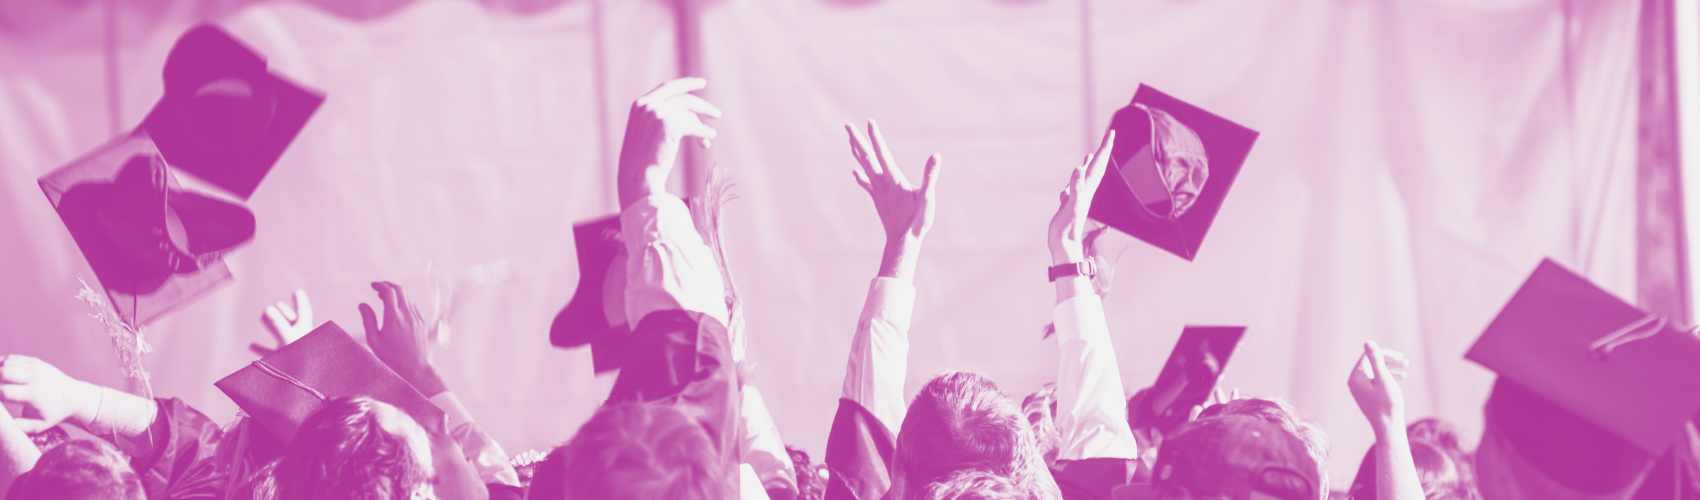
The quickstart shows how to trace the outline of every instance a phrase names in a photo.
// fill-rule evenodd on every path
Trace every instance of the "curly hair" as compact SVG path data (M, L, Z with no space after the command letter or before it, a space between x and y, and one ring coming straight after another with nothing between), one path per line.
M4 498L17 500L54 499L100 499L145 500L145 492L141 481L128 462L128 458L110 444L99 440L78 439L65 442L46 451L39 459L34 468L17 477Z
M407 500L416 490L426 487L431 475L424 430L407 415L389 404L367 397L333 397L306 419L278 462L274 473L277 497L281 500L308 499L358 500Z
M1042 483L1038 475L1049 475L1028 423L1020 408L987 377L973 372L950 372L935 377L924 386L909 407L896 440L893 462L894 474L904 476L905 491L900 493L903 498L922 498L932 483L946 482L957 471L974 469L1005 477L1025 491L1036 492Z
M1006 477L994 474L978 469L971 468L955 471L943 481L933 483L927 487L922 500L1034 500L1039 498L1034 492L1020 486Z
M702 426L678 408L663 404L622 403L603 406L561 450L559 462L540 464L539 477L558 471L543 471L542 467L557 467L564 474L561 486L566 499L656 498L687 500L720 498L732 487L720 474L720 458L713 441Z

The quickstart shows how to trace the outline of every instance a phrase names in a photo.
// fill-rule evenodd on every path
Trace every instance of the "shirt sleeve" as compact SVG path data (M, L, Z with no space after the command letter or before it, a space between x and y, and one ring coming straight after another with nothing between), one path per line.
M779 489L798 490L794 467L778 430L758 389L753 386L744 386L742 390L742 418L744 423L743 444L744 453L742 462L752 468L764 490Z
M1126 419L1126 403L1119 369L1111 342L1101 299L1096 294L1085 294L1066 300L1053 310L1060 351L1056 423L1062 441L1057 460L1081 460L1091 458L1138 459L1138 446Z
M909 346L907 335L912 315L916 291L909 281L881 277L873 280L853 339L842 396L866 409L880 421L893 436L900 427L907 408L903 395Z
M508 456L498 443L482 430L452 392L444 392L430 398L434 404L445 411L450 435L461 448L464 456L482 482L488 485L495 484L507 485L517 487L521 486L517 472L512 466Z
M626 317L629 325L636 325L651 312L675 309L705 314L724 324L729 324L723 277L712 250L704 243L683 200L670 194L655 194L634 202L621 213L622 238L627 250L627 287L625 293Z

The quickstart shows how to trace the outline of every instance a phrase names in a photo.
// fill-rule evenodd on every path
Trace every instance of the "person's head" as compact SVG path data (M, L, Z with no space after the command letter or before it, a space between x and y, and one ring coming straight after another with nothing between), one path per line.
M407 499L419 494L430 494L433 473L430 442L425 430L407 414L389 404L364 396L331 398L305 420L277 463L274 473L277 497L282 500L305 499Z
M1483 438L1475 454L1475 480L1481 499L1492 500L1539 498L1561 500L1623 499L1630 498L1658 457L1648 454L1623 438L1525 387L1502 376L1496 381L1486 405Z
M1321 479L1321 491L1326 492L1329 484L1326 467L1329 444L1327 436L1323 430L1300 415L1296 409L1280 398L1245 398L1211 406L1200 412L1199 418L1234 415L1254 417L1277 426L1301 440L1317 468L1316 472Z
M1285 500L1319 500L1327 491L1320 473L1323 465L1314 459L1302 438L1278 424L1251 415L1224 415L1197 419L1184 425L1165 440L1153 469L1150 487L1160 499L1261 498Z
M1022 408L1040 451L1047 466L1054 464L1060 451L1060 434L1054 422L1058 404L1055 395L1056 383L1047 383L1038 390L1024 399Z
M1044 488L1049 475L1028 423L1013 400L1001 392L989 378L972 372L951 372L937 376L924 385L909 407L897 437L893 460L893 494L895 498L922 498L931 484L944 481L958 470L975 469L1006 477L1025 491L1037 491Z
M67 441L44 452L33 468L16 478L4 498L12 500L145 500L145 491L140 479L131 467L126 456L104 441L87 439Z
M798 490L797 499L802 500L822 500L825 495L825 480L817 473L816 464L812 463L810 456L803 450L787 445L785 448L792 463L797 482Z
M956 471L942 481L930 484L922 496L923 500L1035 500L1037 496L1014 482L1010 478L977 469L971 468Z
M569 500L624 498L662 498L688 500L721 498L736 478L720 478L723 467L713 441L704 428L678 408L664 404L619 403L603 406L560 451L559 466L548 459L539 468L533 484L536 489L545 474L561 474L560 496L544 496L535 490L529 499Z
M1441 448L1430 443L1412 438L1410 444L1413 460L1426 500L1474 500L1472 489L1467 481L1463 465ZM1348 491L1352 500L1372 500L1376 498L1377 485L1375 449L1371 448L1365 455L1353 483Z

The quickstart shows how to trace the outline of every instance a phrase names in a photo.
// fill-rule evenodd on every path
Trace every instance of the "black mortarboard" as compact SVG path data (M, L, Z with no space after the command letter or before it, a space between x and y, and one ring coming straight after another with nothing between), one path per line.
M333 322L326 322L310 333L216 382L217 386L251 417L284 443L290 442L302 423L328 399L341 396L366 396L392 405L412 416L426 430L441 434L446 433L445 413Z
M1195 257L1202 241L1259 133L1141 84L1130 105L1115 113L1109 126L1118 132L1112 150L1112 161L1094 197L1088 216L1190 261Z
M231 276L220 255L254 237L255 216L242 205L182 190L147 135L139 133L117 139L41 177L38 182L89 263L122 321L132 326L143 324L185 303Z
M1652 457L1660 456L1682 432L1683 423L1700 411L1700 339L1659 317L1643 312L1550 260L1543 260L1468 352L1465 357L1499 373L1501 377L1629 443ZM1526 426L1531 424L1518 419L1508 425Z
M598 373L619 369L625 358L625 345L630 335L630 327L624 319L625 247L620 237L621 221L617 214L578 224L573 228L580 278L572 298L553 320L550 331L550 343L558 347L571 348L591 344L594 370Z
M214 25L204 24L194 27L180 37L169 54L164 67L165 94L139 126L152 136L168 163L247 200L325 97L321 94L294 84L268 71L265 59Z
M1192 407L1205 403L1215 388L1230 358L1244 334L1245 326L1186 326L1145 399L1145 411L1151 412L1145 421L1152 422L1157 429L1166 434L1188 421Z

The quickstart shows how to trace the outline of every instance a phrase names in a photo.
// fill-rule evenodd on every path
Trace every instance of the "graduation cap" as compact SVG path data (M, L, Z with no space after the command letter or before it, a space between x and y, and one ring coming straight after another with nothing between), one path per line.
M1528 408L1535 399L1550 401L1552 408L1566 412L1653 457L1661 455L1680 436L1684 423L1700 411L1700 339L1659 317L1640 310L1550 260L1543 260L1468 352L1465 357L1499 373L1502 383L1496 385L1494 398L1523 399L1523 403L1498 406ZM1560 412L1548 411L1515 417L1513 427L1528 429ZM1504 395L1508 388L1526 388L1528 396Z
M297 85L268 71L265 59L212 24L201 24L181 35L168 56L163 70L165 93L139 127L151 134L168 163L247 200L323 100L323 94Z
M631 328L626 324L624 302L626 250L620 235L622 222L617 214L577 224L573 228L580 278L573 296L551 323L550 341L555 347L570 348L591 344L594 372L601 373L619 369L625 360Z
M388 403L407 413L428 431L440 434L446 433L445 413L333 322L326 322L307 335L218 381L214 384L264 428L284 443L290 442L306 418L321 407L326 399L342 396L365 396Z
M232 277L220 256L252 238L256 227L253 214L240 204L182 190L147 134L133 134L113 141L41 177L38 182L95 273L121 320L132 326L143 324L177 307Z
M1143 407L1135 409L1141 413L1142 419L1167 435L1189 420L1192 407L1202 404L1209 398L1245 331L1245 326L1187 326L1161 370L1155 383L1145 394Z
M1259 133L1141 84L1131 103L1114 114L1109 128L1117 131L1110 165L1089 209L1090 217L1190 261L1195 257L1202 241Z

